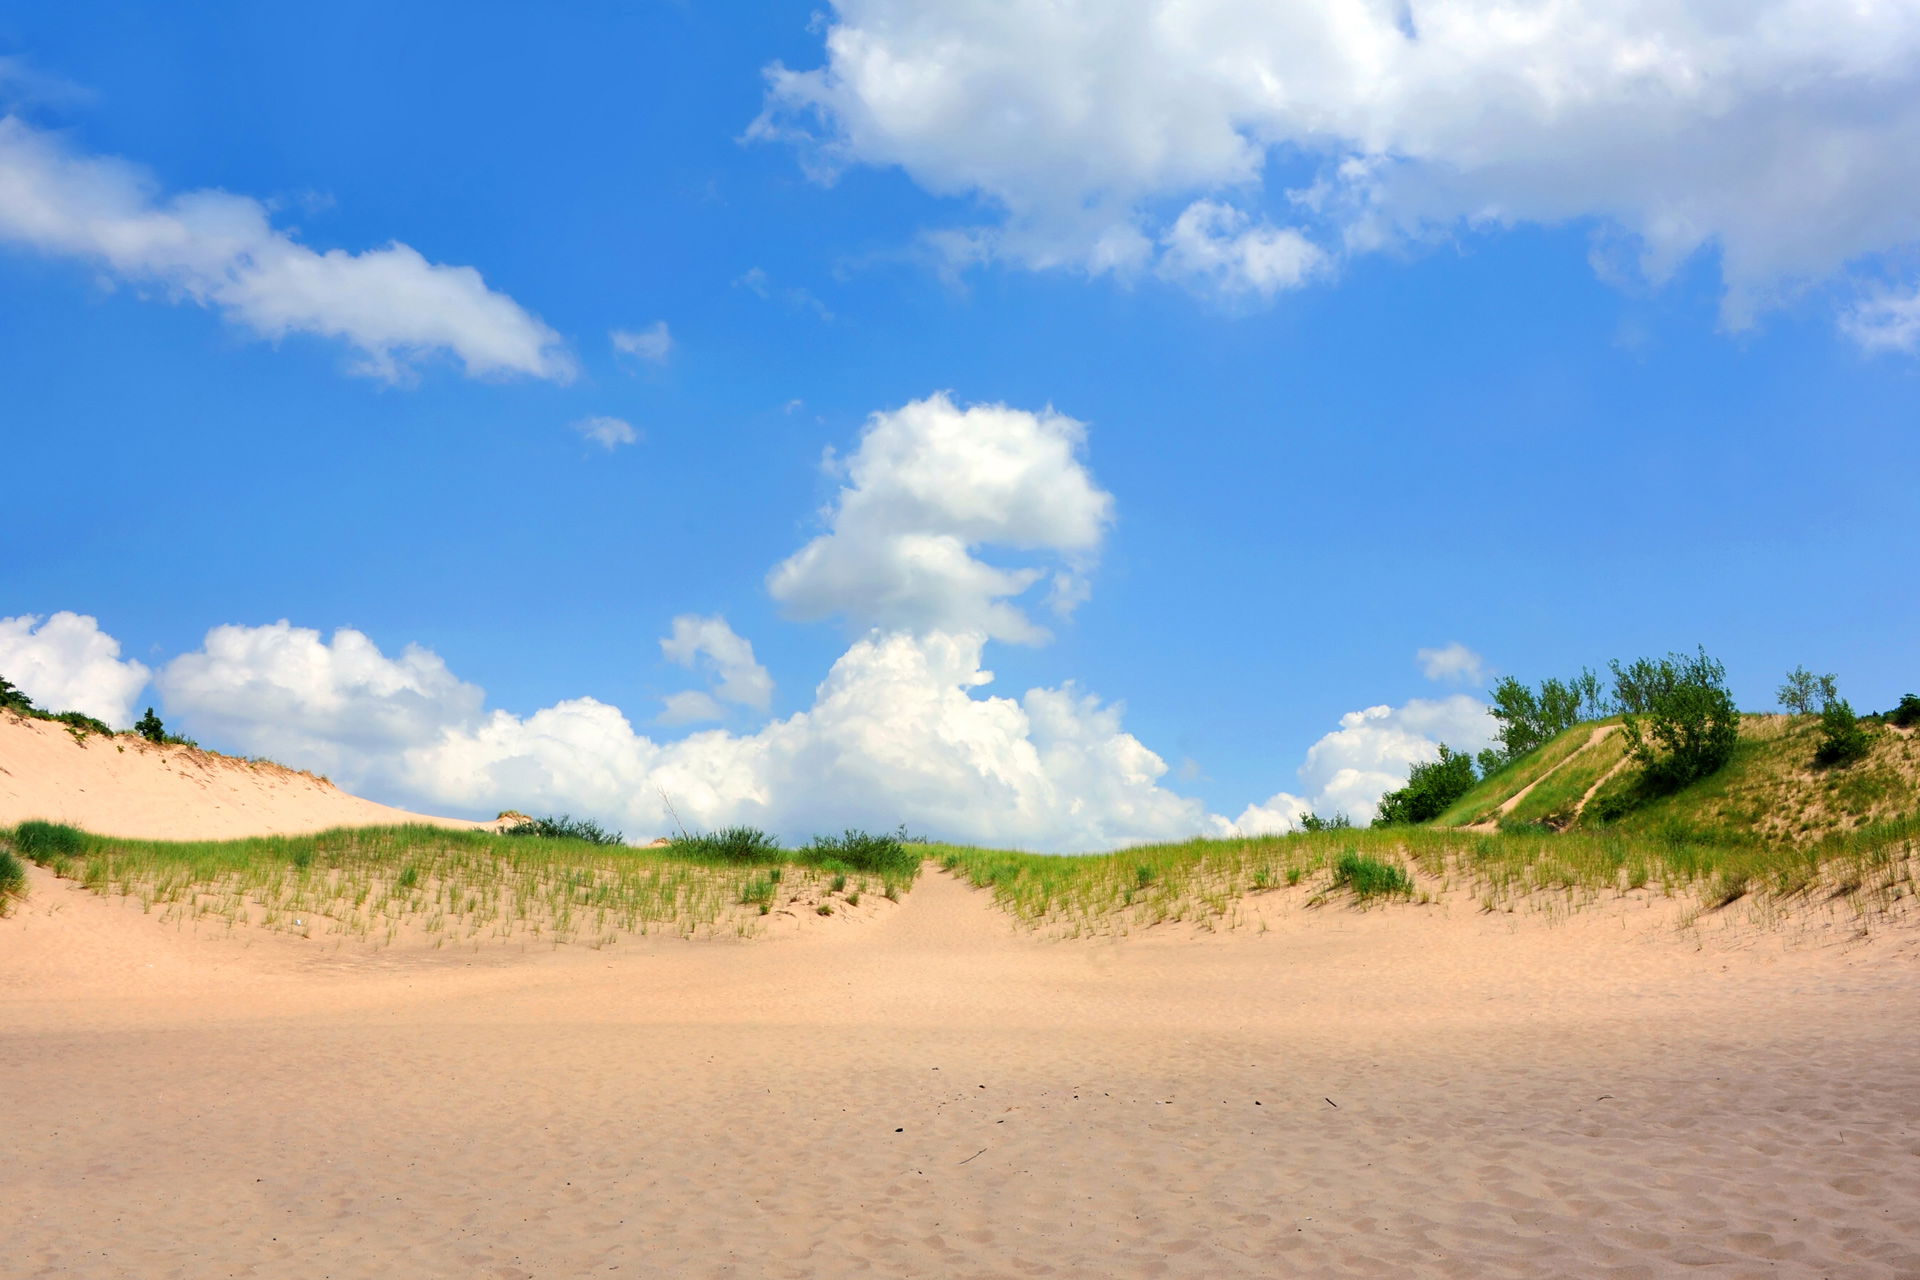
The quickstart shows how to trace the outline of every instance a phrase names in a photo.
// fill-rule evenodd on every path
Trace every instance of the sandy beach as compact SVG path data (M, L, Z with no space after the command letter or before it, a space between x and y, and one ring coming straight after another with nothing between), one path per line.
M613 947L447 952L339 949L259 930L197 935L33 869L31 898L0 926L0 1123L10 1154L0 1171L11 1274L25 1277L1092 1276L1912 1276L1920 1273L1920 956L1910 929L1858 941L1704 924L1684 934L1646 904L1594 909L1562 922L1452 908L1295 912L1266 929L1211 935L1169 929L1121 940L1043 941L1017 931L985 894L931 869L897 908L748 942L631 939Z

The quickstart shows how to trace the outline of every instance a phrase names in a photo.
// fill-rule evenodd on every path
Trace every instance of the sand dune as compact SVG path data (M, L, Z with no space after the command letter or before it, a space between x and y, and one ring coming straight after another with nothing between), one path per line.
M1013 1276L1920 1276L1920 927L1896 914L1863 941L1837 925L1769 928L1731 911L1683 931L1679 904L1646 895L1604 900L1576 914L1486 915L1464 897L1362 912L1270 895L1247 902L1244 928L1218 935L1167 926L1119 940L1046 941L1018 930L983 894L929 868L911 894L744 942L629 936L605 950L531 945L458 952L172 922L30 868L31 895L0 923L0 1230L7 1277L134 1277ZM95 738L82 747L56 725L0 723L0 822L50 816L109 833L202 837L414 819L287 770Z
M1743 926L1682 935L1645 908L1600 908L1561 923L1454 908L1299 912L1269 930L1212 937L1161 929L1126 941L1045 942L1017 932L983 894L931 870L901 905L864 921L752 942L629 941L611 949L479 953L338 950L263 932L195 936L35 871L32 898L0 928L0 1126L9 1150L0 1178L9 1275L37 1277L1090 1276L1913 1276L1920 1273L1920 979L1911 930L1846 947L1798 946Z
M338 826L370 826L413 822L469 828L483 824L411 813L350 795L322 778L267 762L252 763L183 746L155 746L133 735L77 739L63 725L0 712L0 827L32 818L71 823L101 834L133 838L178 839L224 839L255 835L311 832Z

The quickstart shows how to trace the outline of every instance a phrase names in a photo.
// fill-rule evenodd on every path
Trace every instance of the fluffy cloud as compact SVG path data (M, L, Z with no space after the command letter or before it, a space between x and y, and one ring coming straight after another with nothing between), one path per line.
M1165 249L1157 267L1162 276L1201 290L1225 295L1250 294L1269 299L1278 292L1298 287L1326 267L1328 256L1297 231L1253 224L1245 212L1211 201L1196 201L1178 217L1161 241Z
M1869 350L1879 351L1912 352L1920 348L1920 289L1905 292L1884 291L1862 300L1843 320L1843 326L1856 341Z
M722 616L680 615L673 620L671 634L660 641L662 652L670 660L688 669L704 663L717 679L712 696L697 693L674 695L667 699L667 716L674 722L685 723L720 717L719 699L765 712L770 705L774 684L766 668L756 661L751 643L735 633Z
M43 620L34 614L0 619L0 676L4 676L38 705L50 711L79 711L121 728L134 721L133 702L148 683L150 669L136 661L120 659L120 643L100 630L95 617L60 611Z
M457 680L438 656L412 644L390 659L362 632L340 627L327 642L317 630L295 627L284 620L265 626L220 625L207 633L201 650L179 656L165 666L156 678L170 715L178 715L200 732L247 750L323 771L349 783L381 778L393 756L452 727L474 723L485 699L481 689Z
M629 423L619 418L607 416L592 416L576 421L572 428L590 441L610 451L622 445L632 445L638 441L640 435Z
M617 354L630 357L647 363L662 364L668 360L674 346L667 322L662 320L640 330L613 330L610 334L611 345Z
M1456 683L1483 684L1486 677L1485 663L1481 656L1457 641L1443 647L1435 648L1422 648L1417 651L1416 659L1426 679Z
M979 694L993 676L981 668L984 635L876 633L851 645L820 685L811 708L743 735L711 730L662 744L636 732L619 709L591 698L571 699L522 717L483 709L480 691L455 679L436 656L414 647L388 659L361 634L342 629L326 644L317 632L280 625L215 628L202 650L175 660L161 676L170 710L193 728L347 779L373 779L393 798L487 815L505 806L584 812L640 835L669 830L668 801L689 826L752 822L797 838L855 823L885 829L902 822L940 837L1051 849L1083 849L1192 834L1210 825L1201 805L1160 787L1165 763L1121 728L1120 710L1070 688L1029 690L1022 699Z
M797 618L844 616L857 624L925 631L981 631L995 639L1037 644L1049 634L1014 601L1047 579L1056 611L1065 613L1086 594L1084 574L1112 518L1113 498L1097 486L1077 455L1085 437L1084 425L1050 410L1037 414L998 405L956 406L944 392L871 417L857 449L840 467L848 480L826 515L828 530L771 571L767 588ZM1046 556L1047 566L1001 567L975 554L983 546Z
M1304 811L1329 817L1341 811L1360 823L1371 820L1383 795L1404 785L1413 765L1437 759L1441 742L1470 754L1493 744L1495 725L1485 704L1463 694L1435 700L1415 699L1397 708L1379 705L1343 715L1339 728L1318 740L1309 750L1298 772L1305 796L1282 792L1260 804L1247 807L1233 825L1248 834L1292 830Z
M1910 4L1695 0L1328 0L1305 6L1245 0L837 0L818 69L768 68L768 104L752 133L800 140L817 175L853 164L900 166L931 193L982 199L1001 213L996 225L943 236L959 253L1099 271L1140 269L1157 251L1174 272L1188 239L1164 229L1169 218L1221 218L1196 196L1241 207L1282 206L1292 221L1313 218L1322 243L1352 252L1469 226L1582 222L1604 229L1602 254L1657 282L1700 249L1717 249L1731 324L1799 286L1920 238L1920 10ZM1222 261L1252 263L1278 288L1302 278L1313 257L1285 231L1264 231ZM1247 273L1221 269L1219 284L1244 290Z
M393 380L424 354L444 351L460 359L469 375L525 375L565 381L574 369L556 334L506 295L492 291L473 267L434 264L403 243L356 253L312 250L271 225L267 208L254 199L213 190L164 195L145 172L117 158L82 155L12 116L0 118L0 241L91 263L120 280L215 309L268 340L302 332L342 340L360 352L358 371Z

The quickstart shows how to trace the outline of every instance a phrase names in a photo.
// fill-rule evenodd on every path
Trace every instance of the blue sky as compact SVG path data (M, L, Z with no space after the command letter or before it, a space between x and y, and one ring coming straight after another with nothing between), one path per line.
M1754 710L1795 663L1836 672L1857 707L1883 708L1916 685L1916 347L1920 347L1920 18L1886 9L1835 19L1788 0L1747 7L1586 0L1503 26L1488 3L1136 6L864 2L824 9L647 3L569 7L13 5L0 20L0 421L17 499L0 509L0 670L42 699L121 717L148 704L207 745L319 768L372 796L444 811L572 810L651 836L664 790L699 822L752 821L797 837L851 821L1053 849L1285 823L1303 807L1365 809L1441 740L1479 745L1485 684L1704 643ZM1433 679L1416 655L1454 645Z

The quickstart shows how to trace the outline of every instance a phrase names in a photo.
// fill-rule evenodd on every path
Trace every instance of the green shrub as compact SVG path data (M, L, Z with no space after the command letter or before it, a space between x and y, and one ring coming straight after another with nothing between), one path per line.
M1843 698L1835 697L1823 707L1820 719L1821 742L1815 752L1815 763L1829 767L1845 765L1864 757L1871 748L1871 739L1848 702Z
M1314 833L1326 831L1351 829L1353 824L1348 816L1343 812L1336 812L1331 818L1322 818L1317 813L1308 812L1302 814L1300 818L1301 829L1306 832Z
M156 714L153 707L149 706L140 720L135 723L134 730L138 735L150 742L160 744L167 740L164 724Z
M0 849L0 914L5 914L12 900L25 895L27 887L24 865L10 850Z
M76 738L82 740L89 734L112 736L113 730L105 722L77 711L67 711L47 717L65 725Z
M3 676L0 676L0 710L10 710L22 715L35 716L42 714L39 708L20 690Z
M1667 793L1715 772L1729 761L1738 739L1739 714L1725 685L1724 667L1699 649L1693 657L1675 652L1665 659L1640 659L1624 668L1616 661L1611 665L1616 681L1616 701L1624 712L1624 726L1632 756L1643 765L1642 778L1653 789Z
M1349 849L1337 861L1335 867L1335 884L1349 886L1357 898L1365 899L1373 896L1394 895L1406 896L1411 894L1413 885L1405 871L1397 866Z
M675 855L703 860L737 864L781 861L785 855L775 838L760 829L744 826L734 826L703 834L683 834L671 841L670 849Z
M817 835L798 853L802 861L823 865L830 862L837 862L852 870L889 875L913 876L919 870L922 854L913 846L923 842L907 835L903 826L895 832L877 835L858 829L848 829L840 836Z
M563 815L533 818L503 829L502 833L509 836L575 840L600 845L624 845L623 833L606 830L590 819L575 819L570 815Z
M15 826L10 840L14 850L37 864L46 865L56 860L85 856L91 847L87 834L72 826L30 819Z
M1442 743L1437 761L1419 763L1413 766L1406 786L1382 797L1373 825L1380 826L1422 823L1437 817L1474 786L1474 765L1471 757Z
M1920 726L1920 695L1910 693L1904 694L1896 708L1884 714L1886 722L1903 728L1908 727Z

